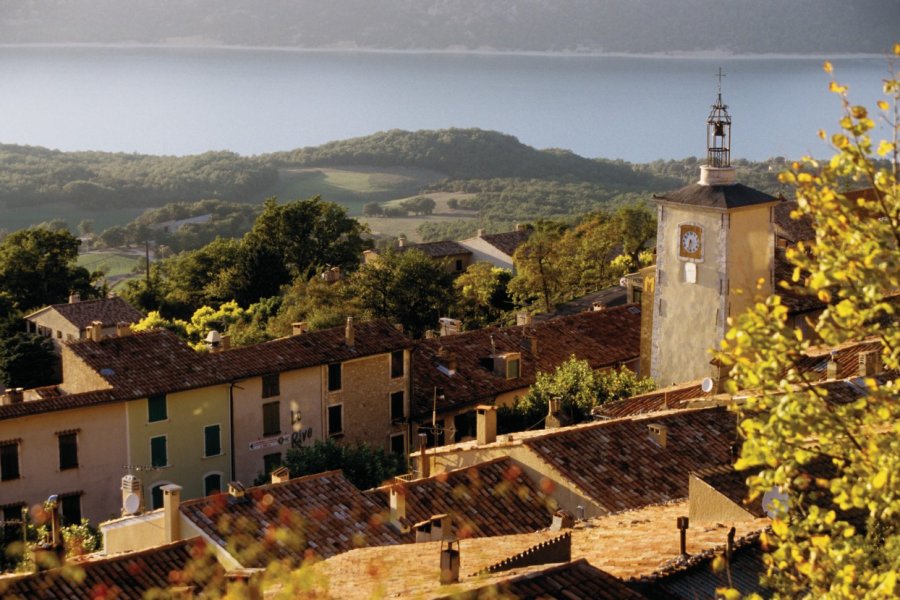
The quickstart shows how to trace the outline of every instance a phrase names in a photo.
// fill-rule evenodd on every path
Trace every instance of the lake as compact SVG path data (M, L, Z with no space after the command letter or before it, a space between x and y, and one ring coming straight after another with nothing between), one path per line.
M398 128L406 130L475 127L510 133L531 146L565 148L587 157L619 158L634 162L705 155L705 120L716 93L716 69L724 69L723 96L734 118L732 157L758 160L773 156L829 155L829 151L817 137L818 129L836 130L840 107L837 97L827 92L828 79L820 59L772 58L695 59L631 57L321 52L236 49L0 47L0 143L37 145L66 150L98 150L180 155L227 149L246 155L291 149ZM832 61L839 81L849 85L854 101L873 107L886 72L885 59L847 58Z

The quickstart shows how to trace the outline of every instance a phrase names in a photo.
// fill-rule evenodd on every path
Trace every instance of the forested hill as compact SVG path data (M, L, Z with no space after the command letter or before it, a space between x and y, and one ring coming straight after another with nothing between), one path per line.
M275 161L285 166L323 166L346 165L401 166L424 168L436 171L454 179L524 178L534 179L563 178L614 185L630 185L647 182L646 176L639 176L628 163L597 159L587 159L566 150L555 149L539 150L524 144L511 135L477 129L449 129L445 130L424 130L413 132L394 130L293 151L268 155L266 159Z
M671 186L654 174L638 171L629 163L587 159L563 150L537 150L520 142L513 136L475 129L406 132L397 130L293 151L247 158L228 152L210 152L196 156L170 157L98 152L64 152L35 147L0 144L0 207L10 208L58 203L70 203L83 208L98 209L126 206L140 208L159 206L167 203L214 199L257 202L278 182L278 168L333 166L417 167L431 170L444 177L459 180L503 178L546 179L596 183L615 188L639 186L643 189L663 189Z
M739 53L795 53L799 54L884 53L897 41L897 26L900 21L900 0L655 0L265 0L19 0L7 1L0 12L0 39L5 43L199 43L244 46L281 46L311 48L364 48L409 50L590 51L645 53L720 51Z

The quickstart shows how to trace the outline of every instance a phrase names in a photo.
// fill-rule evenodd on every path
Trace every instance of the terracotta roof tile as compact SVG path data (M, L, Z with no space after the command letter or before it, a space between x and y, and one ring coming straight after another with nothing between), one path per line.
M766 193L739 183L731 185L712 186L696 183L658 196L654 195L654 199L677 204L723 209L739 208L772 202L777 202L777 198Z
M183 502L180 509L185 516L237 559L244 567L264 567L272 561L285 559L297 565L310 555L326 558L358 547L400 544L404 537L383 521L383 508L363 494L337 470L294 479L287 482L250 488L241 500L228 494L220 494Z
M216 563L214 558L199 537L138 552L120 555L87 562L73 563L64 567L11 579L0 579L0 596L10 600L39 598L47 600L97 597L138 600L144 598L147 591L155 589L166 589L172 586L192 586L198 590L205 590L217 596L224 590L224 569Z
M688 496L688 473L702 468L729 462L731 458L731 446L736 434L736 416L723 408L685 410L637 418L629 418L597 423L524 440L524 444L576 485L605 510L618 511ZM665 447L650 439L649 425L663 425L667 430Z
M527 241L532 233L532 229L524 228L526 229L507 232L481 235L481 238L487 242L511 257L520 245Z
M547 498L511 459L504 457L469 467L405 483L397 483L405 489L406 519L412 523L421 522L437 514L451 514L455 535L461 538L493 536L532 532L549 526L552 519L552 511L547 502ZM387 510L390 486L385 486L366 493Z
M745 481L751 473L743 471L736 471L730 463L698 470L692 474L740 507L744 508L748 512L755 517L762 517L767 516L763 508L761 498L757 498L752 502L748 502L749 494L749 487Z
M616 418L662 411L674 408L682 408L686 406L686 402L704 395L699 383L689 383L670 387L623 399L605 403L596 410L596 414L604 418Z
M440 600L458 599L463 600L500 597L511 600L541 598L563 598L569 600L646 600L644 596L626 585L623 581L591 565L584 558L575 561L523 574L498 583L484 586L461 594L444 597Z
M113 297L100 299L87 300L71 303L54 304L49 307L57 312L80 330L87 328L94 321L101 321L104 327L111 327L121 322L130 323L135 323L144 318L143 314L120 297ZM46 309L42 309L35 312L41 312Z
M413 349L412 378L412 406L414 415L428 414L432 411L434 387L444 389L444 398L437 403L439 412L489 401L499 394L527 387L533 384L538 371L550 372L572 355L589 361L594 369L616 366L637 359L640 352L640 310L635 304L594 312L588 312L523 327L489 328L417 342ZM514 380L498 376L482 362L492 354L492 348L498 353L521 352L520 376ZM446 359L441 359L441 354L456 357L457 374L449 375L439 369ZM536 337L537 354L532 353L530 336Z
M113 390L99 390L99 391L68 395L50 396L41 399L0 406L0 420L12 419L40 413L87 407L122 400Z
M812 221L809 216L804 215L799 219L795 219L791 218L791 212L797 209L798 205L796 201L789 201L785 200L774 206L774 219L776 236L784 239L793 244L800 241L815 240L815 231L812 225Z

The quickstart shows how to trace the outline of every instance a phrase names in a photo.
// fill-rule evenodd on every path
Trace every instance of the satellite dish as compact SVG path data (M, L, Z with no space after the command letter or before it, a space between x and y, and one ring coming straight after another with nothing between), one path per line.
M141 497L134 493L129 493L124 499L123 504L123 508L125 513L134 515L140 511Z
M701 383L701 390L705 393L710 393L713 389L714 381L709 377L705 377Z
M776 487L774 487L765 493L762 500L762 506L767 515L771 520L785 515L789 504L789 497L787 493Z

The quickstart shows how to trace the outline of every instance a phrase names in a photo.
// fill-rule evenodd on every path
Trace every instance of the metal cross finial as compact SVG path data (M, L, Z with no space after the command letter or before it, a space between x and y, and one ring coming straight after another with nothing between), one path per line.
M719 67L717 76L718 80L717 91L719 96L721 96L722 79L726 76L722 71L722 67Z

